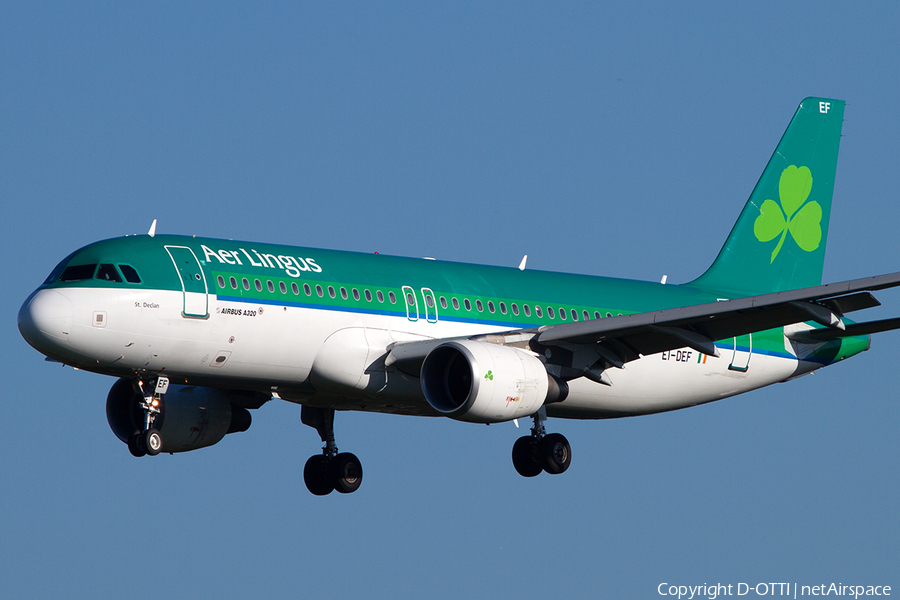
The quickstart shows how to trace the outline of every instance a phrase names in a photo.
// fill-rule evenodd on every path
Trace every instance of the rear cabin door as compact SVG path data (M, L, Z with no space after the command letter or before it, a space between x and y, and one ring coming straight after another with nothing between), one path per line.
M181 281L183 292L183 316L190 318L208 318L208 288L204 273L196 256L190 248L182 246L167 246L165 247L171 258Z
M729 369L744 372L748 370L750 358L752 353L752 334L748 334L733 338L734 342L734 352Z

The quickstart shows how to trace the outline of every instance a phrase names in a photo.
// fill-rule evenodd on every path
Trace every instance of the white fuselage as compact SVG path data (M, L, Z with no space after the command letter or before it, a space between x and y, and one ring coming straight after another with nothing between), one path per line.
M290 401L348 409L426 415L435 414L423 397L418 378L383 365L390 343L421 339L448 338L496 332L507 328L460 322L407 318L357 312L219 300L215 294L208 294L208 316L200 318L184 316L185 294L177 291L76 288L39 290L31 301L32 319L45 340L39 349L55 359L88 370L113 375L165 374L172 380L215 387L256 389ZM547 406L549 415L576 418L600 418L661 412L708 402L779 382L823 366L797 359L798 347L785 338L783 355L736 350L731 340L718 344L720 356L704 355L688 348L642 357L619 369L606 370L607 386L582 377L569 381L569 393L565 401Z

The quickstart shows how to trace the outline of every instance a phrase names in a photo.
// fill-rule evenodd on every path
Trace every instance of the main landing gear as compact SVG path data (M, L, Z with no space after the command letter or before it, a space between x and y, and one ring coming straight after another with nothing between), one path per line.
M543 471L552 474L560 474L567 470L571 462L571 448L566 438L559 433L546 434L543 422L547 419L545 409L541 408L539 412L533 415L534 425L531 430L531 435L520 437L513 446L512 455L513 464L517 472L524 477L535 477Z
M156 382L146 382L138 380L136 384L143 398L138 404L143 411L144 415L143 429L135 430L129 438L127 444L132 456L139 457L146 455L154 456L160 453L162 446L162 439L160 433L154 426L155 420L161 412L162 396L167 390L169 382L168 377L159 377Z
M301 411L301 422L316 429L325 444L322 455L315 455L309 458L304 468L304 482L311 493L320 496L329 495L334 489L340 493L352 493L360 487L363 474L360 460L352 453L339 453L336 446L333 427L334 421L334 409L330 409L302 406Z

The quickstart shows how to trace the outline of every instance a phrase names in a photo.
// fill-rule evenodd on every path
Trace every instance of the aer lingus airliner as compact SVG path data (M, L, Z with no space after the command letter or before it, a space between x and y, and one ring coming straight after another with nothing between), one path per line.
M844 107L844 101L809 97L801 103L713 265L696 280L680 285L548 272L512 268L174 235L136 235L95 242L66 256L19 310L18 327L29 344L52 360L119 379L112 385L106 404L109 426L135 456L182 452L216 444L227 434L248 429L251 411L273 398L301 404L301 420L319 432L325 448L306 462L303 479L313 495L355 492L362 480L362 466L354 454L337 452L333 428L335 411L352 410L450 418L481 424L533 418L532 433L517 440L512 449L513 466L522 476L563 473L572 461L566 437L544 430L547 417L595 419L641 415L694 406L797 377L869 349L871 333L900 328L900 318L854 324L843 315L880 304L870 292L900 285L900 272L822 286L821 280Z

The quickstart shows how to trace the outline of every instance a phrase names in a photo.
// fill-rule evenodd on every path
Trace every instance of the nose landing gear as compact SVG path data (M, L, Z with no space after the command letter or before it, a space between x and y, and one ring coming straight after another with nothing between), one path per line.
M301 411L301 422L316 429L325 445L322 454L310 457L304 467L304 481L309 491L314 495L323 496L335 491L347 494L355 491L361 486L363 473L359 459L351 453L339 453L335 443L333 426L334 420L334 409L330 409L302 406Z
M133 456L138 457L146 455L154 456L160 453L163 444L160 432L153 425L161 412L162 396L168 389L169 381L167 377L159 377L153 385L148 382L137 380L136 385L143 399L138 404L143 411L144 417L143 429L135 430L127 441L129 450Z
M543 422L547 419L545 409L541 408L538 412L533 415L534 425L531 430L531 435L520 437L513 446L512 455L513 464L517 472L524 477L535 477L543 471L552 474L560 474L567 470L571 462L571 448L566 438L559 433L546 434Z

